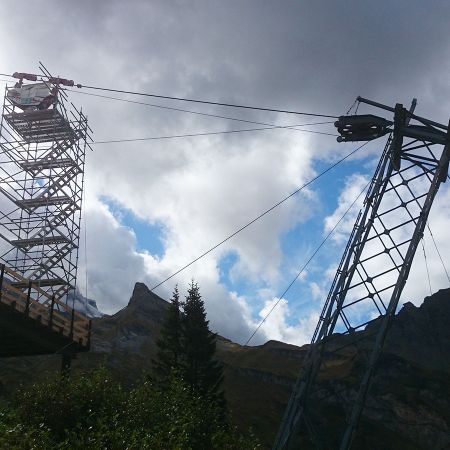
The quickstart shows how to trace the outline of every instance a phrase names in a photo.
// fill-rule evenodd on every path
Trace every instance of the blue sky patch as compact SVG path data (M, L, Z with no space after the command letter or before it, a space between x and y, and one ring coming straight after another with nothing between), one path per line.
M164 226L159 223L151 224L135 215L130 209L124 207L119 203L106 196L102 196L100 199L103 203L107 205L109 209L116 219L123 225L132 229L136 235L137 245L137 250L142 251L146 250L154 256L161 258L164 253L164 248L163 241L165 230Z

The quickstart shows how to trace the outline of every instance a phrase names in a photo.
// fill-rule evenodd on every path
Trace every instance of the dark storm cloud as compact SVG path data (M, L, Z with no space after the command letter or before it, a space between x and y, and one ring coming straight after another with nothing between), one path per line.
M27 5L13 5L8 8L10 20L3 16L4 27L20 41L40 39L46 62L56 70L62 59L70 73L81 82L118 87L133 87L150 92L337 114L342 114L358 94L392 104L396 101L409 102L413 96L419 96L419 107L428 113L442 114L448 107L448 103L442 104L442 98L448 98L449 89L446 76L449 64L448 26L450 15L447 2L396 1L389 2L334 1L282 2L264 1L242 2L203 1L185 2L152 1L50 2L35 1ZM192 119L167 114L153 113L150 119L163 132L185 120L190 124ZM149 117L140 115L135 120L148 123ZM232 123L227 123L229 129L237 126ZM265 120L272 118L264 113ZM252 117L247 110L245 116Z
M131 8L123 2L116 3L93 22L94 33L100 33L100 42L109 41L116 53L131 63L119 68L119 73L126 79L149 80L144 84L151 91L157 87L164 92L229 101L339 113L358 93L390 103L396 99L407 102L414 95L422 95L424 106L431 105L443 94L432 89L447 64L449 54L448 37L449 12L444 2L347 2L267 2L150 2Z
M377 94L387 89L417 84L425 74L437 74L449 55L448 26L450 15L447 1L422 2L416 1L381 2L337 1L278 2L268 1L239 2L203 1L184 2L156 1L100 1L62 2L34 1L26 5L10 4L3 15L3 24L19 40L36 38L43 41L43 51L56 62L61 56L68 59L76 44L88 51L82 69L96 68L99 74L120 74L129 78L138 73L156 79L170 91L188 94L219 94L219 100L267 101L278 106L299 106L299 100L308 99L308 103L319 102L331 106L336 95L354 90ZM122 61L113 67L99 67L95 58L96 52L104 52ZM52 49L45 49L46 36L53 36Z

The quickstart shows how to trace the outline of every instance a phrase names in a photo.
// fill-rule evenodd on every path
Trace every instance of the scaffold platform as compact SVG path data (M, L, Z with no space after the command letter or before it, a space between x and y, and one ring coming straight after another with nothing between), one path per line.
M12 112L3 116L5 120L22 138L26 142L42 143L46 142L50 142L63 139L74 140L78 139L77 134L71 126L69 121L56 109L49 109L45 110L38 110L30 111Z

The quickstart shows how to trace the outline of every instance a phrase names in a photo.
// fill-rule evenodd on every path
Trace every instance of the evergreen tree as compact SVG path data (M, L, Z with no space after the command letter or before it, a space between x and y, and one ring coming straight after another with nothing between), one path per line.
M179 297L178 287L175 286L171 302L168 308L164 322L161 331L161 335L157 342L158 350L156 360L153 361L155 373L159 378L164 380L168 378L173 371L179 371L181 366L182 354L182 349L181 345L182 339L181 307Z
M182 318L183 340L182 338L183 360L183 375L186 382L192 389L200 394L213 397L221 403L225 402L221 389L221 384L223 380L223 368L214 358L216 347L216 335L209 330L209 321L206 320L206 314L203 301L201 297L198 285L192 281L189 287L188 292L184 306L184 314Z

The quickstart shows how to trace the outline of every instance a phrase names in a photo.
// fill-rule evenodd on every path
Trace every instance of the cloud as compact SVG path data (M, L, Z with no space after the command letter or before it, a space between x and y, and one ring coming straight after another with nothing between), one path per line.
M316 282L311 282L310 285L311 294L313 299L322 301L326 298L327 292Z
M277 301L278 305L268 317L264 324L264 333L272 339L298 345L302 345L310 341L317 324L320 314L318 311L313 311L303 315L299 318L292 320L290 311L288 301L284 299L274 298L265 302L264 308L260 311L259 315L261 319L265 318Z
M419 94L419 114L437 119L448 117L450 94L447 79L450 48L447 38L449 13L444 2L436 2L432 8L419 1L386 7L365 2L313 2L306 8L297 2L287 2L282 9L275 2L188 2L142 1L78 2L74 4L38 0L26 5L11 3L0 17L0 36L3 44L0 59L1 72L36 71L36 60L42 60L52 72L85 84L154 93L339 115L345 112L358 94L393 105L397 100L407 104ZM349 151L350 145L338 145L333 137L310 135L288 129L230 135L99 146L86 159L86 205L89 293L108 312L127 304L133 283L138 280L154 285L284 197L330 162ZM283 269L292 265L281 242L288 232L305 223L321 230L323 218L317 216L318 204L340 203L334 214L328 217L327 227L332 226L363 181L364 175L355 175L337 200L338 189L320 195L314 185L159 289L158 293L168 299L175 282L186 285L193 276L200 284L214 328L231 338L244 340L259 318L260 302L271 301L286 280ZM102 140L248 128L248 124L70 93L70 99L88 114L96 140ZM137 235L101 201L107 197L147 223L162 225L164 250L160 257L138 249ZM302 117L169 102L148 98L144 101L263 122L286 124L304 123ZM294 308L284 298L276 321L261 330L261 336L298 340ZM255 292L268 288L272 297L247 296L225 287L219 279L221 257L230 252L238 256L230 271L234 284L247 279ZM432 219L433 231L445 250L445 225L449 212L443 203L439 215ZM434 258L429 258L433 286L443 282ZM342 244L355 216L349 215L335 241ZM318 297L323 282L308 275L305 282ZM84 287L82 264L79 271L79 284ZM333 132L330 123L316 129ZM361 104L360 112L375 112ZM365 147L363 156L376 152Z
M366 176L356 173L347 178L343 189L339 195L338 200L338 206L333 213L324 219L324 224L325 232L328 233L333 229L346 212L359 196L360 201L346 215L332 236L333 240L339 243L342 243L348 240L348 237L352 230L358 214L358 205L362 205L365 194L361 195L361 193L367 184L369 179Z
M86 291L86 273L88 280L88 294L90 298L98 299L99 307L105 314L114 312L129 300L135 281L152 281L145 270L146 260L152 256L136 251L136 237L132 230L120 224L111 213L106 205L92 198L89 206L84 210L88 220L84 223L88 231L86 240L82 234L79 266L78 285L82 291Z

